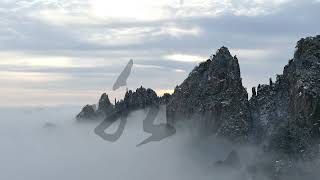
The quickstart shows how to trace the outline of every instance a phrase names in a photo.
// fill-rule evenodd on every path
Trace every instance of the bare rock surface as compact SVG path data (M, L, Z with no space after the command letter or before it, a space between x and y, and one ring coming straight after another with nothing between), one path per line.
M201 131L207 134L215 133L228 139L234 141L243 141L247 139L251 122L250 115L248 97L247 92L242 85L242 80L240 76L240 69L237 57L232 57L229 51L226 47L221 47L212 58L199 64L199 66L195 67L186 80L180 85L176 87L170 101L167 106L167 120L174 125L178 121L185 121L192 120Z

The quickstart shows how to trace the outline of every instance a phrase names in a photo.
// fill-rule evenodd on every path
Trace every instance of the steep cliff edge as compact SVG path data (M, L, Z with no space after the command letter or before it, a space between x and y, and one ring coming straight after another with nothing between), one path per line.
M222 47L211 58L195 67L186 80L180 85L176 87L170 101L167 106L167 119L170 124L175 124L179 121L185 121L192 120L194 125L198 126L201 132L210 133L217 133L217 135L227 138L233 141L241 141L247 138L251 122L247 92L242 85L242 81L240 75L240 70L238 60L236 57L232 57L229 51L226 47Z
M255 142L263 144L267 151L279 151L283 153L288 154L304 159L312 159L314 154L318 154L319 149L318 146L319 142L320 114L320 36L315 37L310 37L300 40L297 44L294 56L285 67L282 75L278 75L275 84L271 80L269 85L259 85L257 92L250 100L250 106L253 122L253 130L252 137Z

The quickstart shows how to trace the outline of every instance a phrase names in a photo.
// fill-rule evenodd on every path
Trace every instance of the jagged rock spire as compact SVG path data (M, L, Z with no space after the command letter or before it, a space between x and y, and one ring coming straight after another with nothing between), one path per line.
M269 86L272 86L273 84L272 78L269 78Z
M112 105L107 94L105 93L103 93L100 98L99 100L98 107L98 112L100 112L107 113L105 112L109 111L112 106Z
M186 80L181 85L177 86L167 107L167 119L170 123L174 124L177 119L198 119L197 124L205 129L203 132L214 132L220 135L233 140L238 140L244 138L248 132L249 122L249 115L247 98L248 96L246 91L241 82L239 62L237 58L232 56L227 47L221 47L211 58L199 64L199 66L195 67ZM199 119L195 117L202 117Z
M216 55L217 58L225 57L229 58L230 56L232 58L231 54L228 48L224 46L221 47L221 48L217 50Z
M252 87L252 97L255 97L257 95L256 88L257 87Z

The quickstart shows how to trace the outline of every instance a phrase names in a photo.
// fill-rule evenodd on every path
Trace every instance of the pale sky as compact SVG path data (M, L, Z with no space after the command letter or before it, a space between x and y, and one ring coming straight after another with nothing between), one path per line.
M125 87L114 93L111 88L118 75L130 59L134 60L133 72L128 80L128 89L135 89L141 86L153 88L159 93L170 92L187 77L189 72L200 62L205 60L221 46L227 46L233 55L237 55L240 62L241 70L244 86L250 89L260 83L267 83L269 77L282 73L283 67L293 55L295 44L300 38L319 34L320 0L314 0L173 0L161 0L157 1L147 0L29 0L23 1L13 0L0 0L0 106L28 106L79 105L96 102L102 92L107 92L111 98L124 96Z

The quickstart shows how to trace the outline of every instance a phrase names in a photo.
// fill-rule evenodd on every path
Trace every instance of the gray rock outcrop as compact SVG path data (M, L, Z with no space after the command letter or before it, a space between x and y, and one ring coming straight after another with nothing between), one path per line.
M91 119L95 119L97 116L96 112L95 105L87 105L83 107L81 111L76 117L78 120Z
M242 141L246 139L248 135L251 123L248 99L248 96L246 90L242 85L242 80L240 76L240 70L238 60L236 57L232 57L229 51L226 47L221 47L211 59L209 59L193 69L186 80L180 85L176 87L170 101L167 106L167 119L169 123L174 124L178 121L186 121L190 120L195 121L196 126L200 127L201 132L210 133L215 133L228 139L234 141Z
M105 116L110 113L112 112L113 108L114 108L109 99L108 95L105 93L103 93L100 98L98 104L98 108L97 113L103 116Z
M319 127L320 129L320 36L302 39L298 42L296 51L294 57L284 69L283 75L278 75L276 82L269 85L263 85L258 88L257 95L250 98L250 106L253 122L253 131L252 136L255 142L262 142L267 150L276 150L288 154L296 156L303 159L308 158L312 158L314 153L318 153L319 149L318 147L320 136Z

